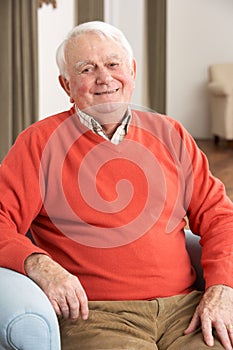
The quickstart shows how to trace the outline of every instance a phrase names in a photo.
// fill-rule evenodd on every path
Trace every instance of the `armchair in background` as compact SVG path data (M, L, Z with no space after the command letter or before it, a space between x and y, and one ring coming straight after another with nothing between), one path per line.
M47 297L41 289L31 280L27 277L14 271L0 267L0 278L1 282L0 295L0 350L10 350L14 349L27 350L61 350L59 327L56 315ZM186 237L186 248L189 253L191 262L197 273L197 278L195 286L198 290L203 290L205 285L202 273L202 269L200 263L201 251L201 247L199 243L199 237L187 230L185 233Z
M215 143L218 144L220 137L230 142L233 142L233 63L223 63L221 64L214 64L209 67L209 75L208 90L210 107L211 123L211 129L214 136Z

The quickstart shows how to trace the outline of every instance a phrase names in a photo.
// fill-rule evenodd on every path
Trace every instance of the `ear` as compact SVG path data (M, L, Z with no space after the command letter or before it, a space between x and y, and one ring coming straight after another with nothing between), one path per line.
M70 98L70 102L73 103L74 103L74 101L72 97L71 96L70 85L68 79L67 79L63 76L59 75L59 81L61 86Z
M131 69L131 73L135 81L136 77L136 60L134 59L132 60Z

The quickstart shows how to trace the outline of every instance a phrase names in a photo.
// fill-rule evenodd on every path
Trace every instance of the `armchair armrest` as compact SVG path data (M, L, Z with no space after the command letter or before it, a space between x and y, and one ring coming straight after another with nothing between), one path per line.
M60 350L60 337L58 321L55 313L47 297L41 289L31 280L27 277L14 271L0 267L0 278L1 282L0 295L0 308L1 312L0 319L0 349L3 350L13 349L36 350Z
M224 84L216 82L210 82L208 85L208 89L211 94L217 96L226 96L230 95L233 90L233 88L226 84Z

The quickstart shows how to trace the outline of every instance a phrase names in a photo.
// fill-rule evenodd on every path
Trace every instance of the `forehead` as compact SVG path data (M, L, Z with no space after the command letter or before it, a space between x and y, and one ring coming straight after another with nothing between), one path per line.
M92 60L96 58L103 58L103 59L112 57L120 59L127 57L126 51L120 42L114 39L104 36L105 35L100 36L95 33L88 33L82 34L72 38L68 42L66 48L66 57L68 60L83 61L91 59Z

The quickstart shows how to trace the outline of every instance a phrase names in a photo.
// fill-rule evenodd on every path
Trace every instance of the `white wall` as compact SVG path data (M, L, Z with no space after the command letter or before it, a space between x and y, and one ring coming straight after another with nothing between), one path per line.
M233 61L233 0L167 0L167 113L180 121L191 132L194 137L204 138L210 136L210 120L206 87L208 78L207 71L210 64L216 63Z
M58 80L58 71L55 57L57 48L66 35L68 31L72 29L74 21L74 13L73 8L74 4L74 0L57 0L58 7L54 10L51 5L43 5L43 7L38 10L38 25L39 47L39 117L40 119L55 113L69 108L70 106L69 100L65 93L60 86Z

